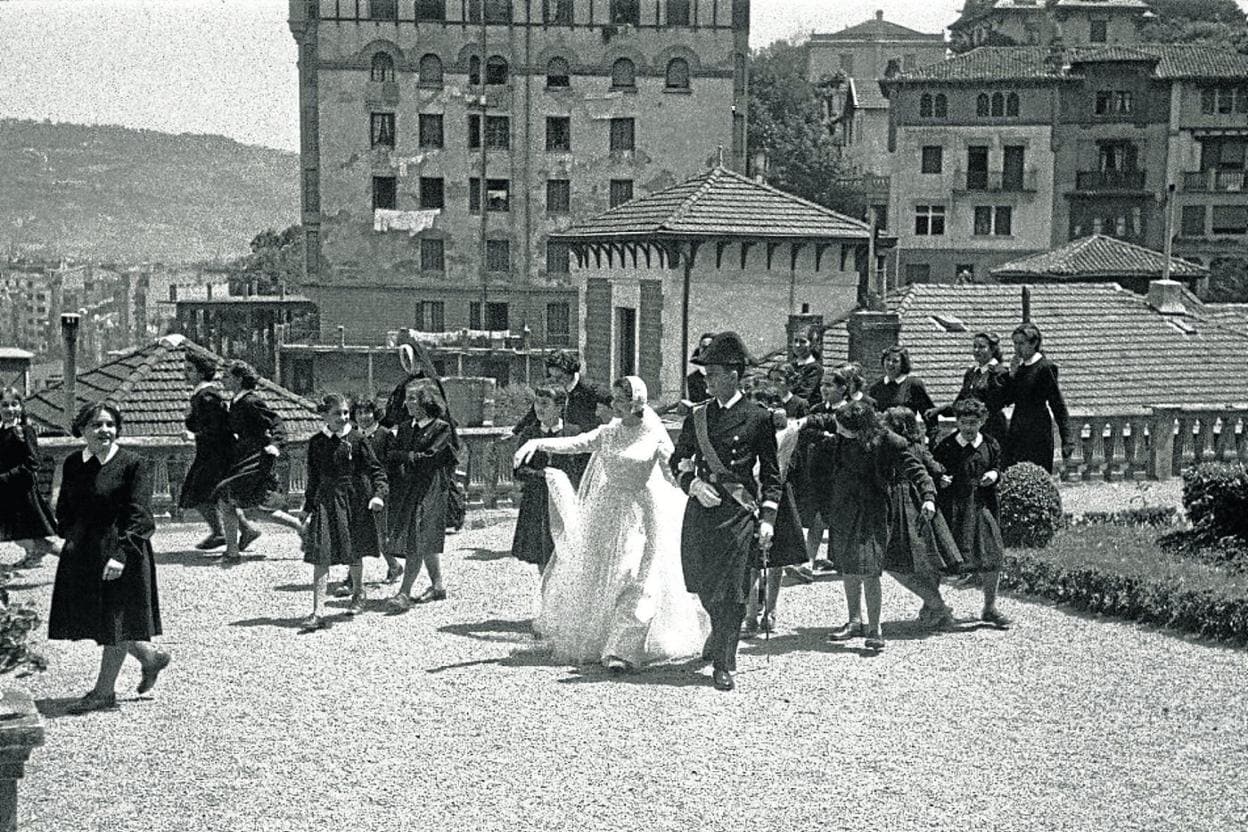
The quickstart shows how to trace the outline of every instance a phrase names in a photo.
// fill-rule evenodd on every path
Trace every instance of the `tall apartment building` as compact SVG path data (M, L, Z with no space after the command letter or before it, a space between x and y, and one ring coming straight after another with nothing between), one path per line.
M997 0L990 7L964 14L948 28L955 41L971 46L1035 45L1046 46L1058 41L1067 46L1105 44L1133 44L1141 41L1140 28L1151 13L1148 4L1142 0L1056 0Z
M1104 234L1159 250L1164 249L1168 210L1173 211L1174 254L1207 263L1217 256L1248 255L1248 184L1245 180L1245 151L1248 141L1248 56L1209 46L1140 44L1129 47L983 47L920 71L884 82L892 103L893 180L908 185L895 191L892 204L898 238L898 274L908 282L947 281L969 276L982 279L995 265L1093 234Z
M533 344L569 344L580 326L566 246L547 241L547 235L632 198L679 182L715 162L720 147L734 168L744 168L749 0L290 0L290 27L299 46L303 220L306 267L305 293L319 305L322 334L341 326L352 343L380 343L397 328L527 330Z

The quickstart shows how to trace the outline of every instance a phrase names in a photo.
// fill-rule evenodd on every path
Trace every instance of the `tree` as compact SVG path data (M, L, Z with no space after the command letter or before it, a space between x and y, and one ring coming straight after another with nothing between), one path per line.
M295 287L301 283L303 271L302 229L300 225L292 225L279 233L273 229L268 229L256 235L250 243L251 254L241 257L230 265L239 282L256 281L256 291L261 294L276 294L281 287Z
M1145 24L1141 34L1145 41L1163 43L1196 43L1226 46L1248 54L1248 17L1234 0L1149 0L1156 17Z
M804 45L791 41L778 41L754 53L750 70L749 147L763 149L767 157L766 178L769 184L829 208L857 217L864 215L865 203L861 193L847 182L849 178L834 139L835 123L829 119L829 107L835 108L838 95L843 99L846 79L840 74L826 76L813 84L806 79L806 50Z
M1211 302L1248 303L1248 259L1240 257L1220 257L1212 260L1210 264L1210 274L1208 286L1204 299Z

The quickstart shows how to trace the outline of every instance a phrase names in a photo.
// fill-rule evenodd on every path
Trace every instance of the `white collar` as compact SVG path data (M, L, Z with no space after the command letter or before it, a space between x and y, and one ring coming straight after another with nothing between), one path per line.
M580 375L578 371L572 375L570 382L565 385L565 390L570 393L579 383L580 379Z
M979 448L983 442L983 434L982 431L978 433L973 441L967 442L962 436L960 432L955 432L955 438L959 445L964 448L968 446L968 445L974 448Z
M1028 359L1023 362L1024 366L1031 366L1035 364L1044 358L1043 353L1037 352Z
M118 446L115 440L110 445L101 462L101 466L107 464L116 454L118 450ZM82 460L85 464L95 455L88 448L84 447L82 451Z
M231 402L236 402L246 395L252 391L248 389L241 389L231 397Z
M886 381L899 385L905 381L908 377L908 373L899 376L895 378L891 378L886 375L885 377Z
M321 431L325 436L332 437L345 438L351 431L353 426L350 422L346 422L340 432L332 432L327 425L323 425Z
M990 361L985 364L980 364L976 363L972 368L974 371L981 373L985 372L999 364L998 360L995 358L991 358Z
M813 354L810 354L804 359L796 363L795 367L796 366L804 366L815 363L816 360Z
M206 381L202 381L195 386L192 392L192 397L203 390L210 387L216 386L216 382L212 380L208 380Z
M368 429L361 428L359 429L362 436L366 438L371 438L378 430L380 426L380 422L374 422Z
M413 427L422 429L426 427L434 421L434 417L427 417L424 419L413 419L412 422Z
M557 434L563 431L564 427L564 423L562 418L557 420L556 425L549 429L547 428L539 422L538 425L540 430L548 435L553 434Z
M724 410L729 410L740 401L743 399L743 395L739 389L734 394L732 398L725 404L721 404L720 407Z

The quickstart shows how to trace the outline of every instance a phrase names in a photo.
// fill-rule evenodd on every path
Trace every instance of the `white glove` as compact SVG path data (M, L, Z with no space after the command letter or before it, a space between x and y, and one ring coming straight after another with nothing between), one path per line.
M513 469L521 467L529 462L535 453L540 450L539 444L539 440L532 439L525 442L515 453L513 457Z
M712 486L696 477L690 484L689 492L690 496L697 500L704 508L713 508L719 506L722 502L722 498Z
M370 499L368 506L369 510L374 512L381 511L384 507L384 501L379 497L375 496Z
M999 477L999 473L995 470L990 470L983 475L980 481L980 486L987 487L996 483Z
M272 444L264 446L264 452L274 457L280 456L280 451L278 447Z
M103 581L111 581L120 578L126 563L110 558L106 564L102 574Z
M936 506L934 502L929 500L922 503L921 508L921 512L923 519L930 521L936 514Z
M767 521L760 522L758 534L760 548L765 551L770 548L774 538L774 527L772 523Z

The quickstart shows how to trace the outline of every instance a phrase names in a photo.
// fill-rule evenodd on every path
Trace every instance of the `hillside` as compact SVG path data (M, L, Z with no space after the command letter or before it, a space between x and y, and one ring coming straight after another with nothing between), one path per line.
M228 257L246 252L254 234L268 228L281 229L299 221L298 156L288 152L241 144L219 136L164 133L108 126L92 126L0 119L0 252L16 249L102 261L139 262L143 261L186 262Z

